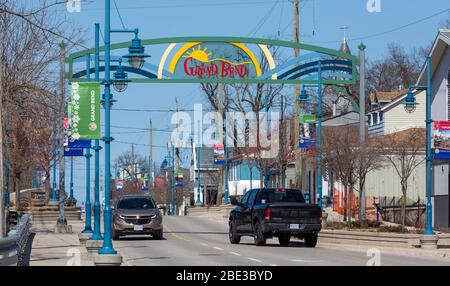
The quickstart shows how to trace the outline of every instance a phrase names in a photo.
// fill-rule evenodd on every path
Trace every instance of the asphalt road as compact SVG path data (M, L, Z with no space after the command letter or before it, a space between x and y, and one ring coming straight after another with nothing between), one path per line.
M316 266L325 265L330 266L341 265L345 266L360 265L365 266L373 256L368 256L369 247L363 247L358 249L343 245L326 244L319 242L316 248L306 248L301 240L292 241L288 247L280 247L277 239L271 239L267 241L267 246L261 247L254 246L252 237L243 237L240 244L236 245L229 244L227 222L201 217L170 217L164 216L164 240L154 240L149 237L130 236L122 238L118 241L114 241L114 247L122 254L129 264L140 266L148 265L171 266L243 266L247 265L256 266ZM445 265L450 266L450 259L435 257L410 256L403 254L397 254L393 251L384 249L380 251L379 261L382 266Z

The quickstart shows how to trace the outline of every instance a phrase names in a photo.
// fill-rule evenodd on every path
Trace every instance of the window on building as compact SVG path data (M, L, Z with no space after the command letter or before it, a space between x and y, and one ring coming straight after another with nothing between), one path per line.
M379 113L379 121L380 123L383 122L384 117L383 119L383 113L381 110Z
M372 124L372 122L371 117L372 117L370 113L368 116L368 125L371 126Z
M378 113L374 113L373 116L373 125L379 124L378 123Z

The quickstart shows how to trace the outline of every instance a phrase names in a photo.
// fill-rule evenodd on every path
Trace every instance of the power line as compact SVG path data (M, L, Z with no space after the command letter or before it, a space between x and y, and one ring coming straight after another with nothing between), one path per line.
M124 30L126 30L126 28L123 21L122 17L119 10L118 5L117 6L116 0L113 0L115 7L116 10L119 17L121 23Z
M275 9L275 8L279 2L279 0L277 0L270 8L269 10L257 24L256 26L249 35L254 36L265 23L268 20Z
M431 15L417 20L401 26L390 29L385 31L372 34L366 36L362 36L348 39L347 41L357 41L365 39L367 39L380 36L394 32L407 28L411 26L422 22L440 15L450 11L450 8L447 8L443 10ZM316 42L314 43L324 44L339 43L342 41L326 41L322 42Z

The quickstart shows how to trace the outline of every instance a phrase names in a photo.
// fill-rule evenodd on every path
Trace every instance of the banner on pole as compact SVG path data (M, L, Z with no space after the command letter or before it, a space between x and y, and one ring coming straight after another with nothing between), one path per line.
M89 140L100 139L101 135L100 120L100 82L72 82L71 87L71 98L68 105L70 132L70 137L75 140Z
M435 121L434 124L433 136L434 146L434 159L450 159L450 121Z
M316 124L314 123L301 123L300 126L299 147L302 148L315 148L316 146Z
M317 119L316 120L316 115L309 114L305 114L303 115L299 115L299 122L302 123L316 123Z
M122 191L123 189L123 180L119 179L117 179L116 182L116 191Z
M183 186L183 178L184 176L182 171L178 171L176 172L175 181L175 187L180 188L184 187Z
M220 145L216 144L215 146L214 144L214 164L217 165L223 165L225 162L224 145Z

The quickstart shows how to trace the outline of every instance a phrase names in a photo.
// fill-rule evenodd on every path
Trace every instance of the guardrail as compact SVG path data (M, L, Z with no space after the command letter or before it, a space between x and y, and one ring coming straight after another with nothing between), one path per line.
M11 230L5 238L0 238L0 266L18 266L19 262L19 258L22 252L23 251L29 235L30 225L31 220L29 214L24 214L20 219L15 229Z

